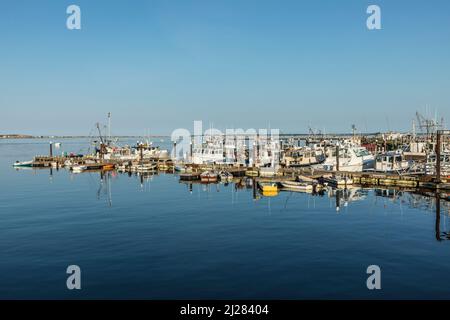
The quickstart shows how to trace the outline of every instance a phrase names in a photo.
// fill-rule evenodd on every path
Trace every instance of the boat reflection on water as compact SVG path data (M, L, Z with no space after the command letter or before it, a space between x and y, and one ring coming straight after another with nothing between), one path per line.
M106 197L106 201L109 207L113 206L112 205L112 197L111 186L112 172L114 171L100 171L99 173L100 179L99 188L98 186L97 195L97 199L100 200Z
M362 201L366 199L369 193L369 190L354 186L349 186L346 188L341 188L327 187L326 190L327 194L330 198L334 197L336 200L336 211L340 211L341 207L347 207L351 202Z
M441 196L438 192L436 192L435 197L435 209L436 213L435 228L435 232L436 240L439 241L450 240L450 231L444 230L446 231L441 231L441 204L443 204L446 210L446 214L445 212L443 213L444 217L448 216L449 214L449 202L447 201L443 201L441 198L442 194Z
M99 170L95 171L89 172L90 175L98 174L99 180L98 187L96 193L97 200L106 200L107 205L112 208L112 180L118 177L119 175L116 171L108 170ZM119 174L130 178L138 178L139 184L139 190L144 192L150 190L150 182L152 181L155 174L146 172L144 173L130 173Z
M330 200L330 207L335 207L336 212L341 212L343 208L348 208L354 203L363 201L375 206L383 198L383 207L387 208L389 203L399 206L399 211L402 215L404 207L413 208L435 213L435 237L437 241L450 240L450 230L441 230L442 225L446 229L446 222L442 223L442 218L450 217L450 197L448 192L408 188L365 188L355 185L350 185L345 188L328 187L315 188L311 190L295 190L283 188L277 188L272 184L258 183L256 177L235 177L230 181L206 183L199 180L189 181L179 180L179 175L161 174L165 176L170 176L179 184L185 185L188 192L192 194L196 190L209 193L232 192L232 204L234 202L238 193L248 193L254 201L266 198L270 211L276 206L282 206L286 209L289 198L301 197L310 198L327 196ZM148 192L157 190L149 188L152 182L161 173L155 172L130 172L120 173L109 170L88 171L87 173L91 177L98 176L96 195L97 200L106 201L108 206L112 208L112 188L113 180L122 177L136 179L139 186L138 190ZM49 168L49 177L51 183L58 169ZM70 180L74 179L75 175L70 175ZM157 185L161 181L154 181ZM278 202L277 198L283 199ZM158 188L156 184L153 188Z

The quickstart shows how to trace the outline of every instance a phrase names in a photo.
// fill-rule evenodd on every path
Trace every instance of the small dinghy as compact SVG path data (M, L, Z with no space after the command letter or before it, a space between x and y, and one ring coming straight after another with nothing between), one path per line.
M32 167L33 165L33 161L27 161L19 162L21 161L17 161L12 165L15 167Z
M305 182L287 181L283 181L285 182L281 182L281 185L285 188L300 191L311 191L313 190L313 186L311 183Z
M233 179L233 175L230 172L226 171L221 171L220 173L219 171L219 176L221 181L225 182L229 182Z
M156 171L157 169L157 165L153 163L146 163L144 164L139 164L131 166L131 171L136 172L141 172L139 173L145 172L149 172Z
M181 173L180 176L180 180L183 181L193 181L200 180L200 174L198 173L194 173L190 172L192 173Z
M277 193L278 191L278 187L277 183L267 182L258 182L258 187L265 193Z
M83 165L75 165L71 167L72 172L75 173L81 173L86 170L87 170L87 166Z
M216 173L212 171L204 171L200 176L201 182L209 183L213 182L217 182L218 181L218 177L217 173Z
M185 173L187 172L187 168L185 166L181 165L176 165L175 164L174 169L176 172Z

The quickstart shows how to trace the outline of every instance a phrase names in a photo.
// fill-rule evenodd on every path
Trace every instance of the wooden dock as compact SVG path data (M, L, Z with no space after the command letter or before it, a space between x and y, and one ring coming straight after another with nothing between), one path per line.
M335 172L316 170L310 167L294 168L281 168L271 176L260 177L260 169L256 167L250 167L221 164L206 164L202 165L186 164L191 173L200 173L207 170L224 171L228 171L236 177L241 177L246 176L256 178L261 181L270 181L279 182L289 180L295 180L299 175L304 179L312 179L316 180L325 177L329 177L335 174L352 178L354 184L365 186L399 187L414 188L422 188L436 190L450 190L450 181L449 177L441 177L439 182L434 176L430 176L418 174L404 174L369 172L347 172L343 171ZM112 160L104 161L98 160L91 156L72 155L68 156L36 156L33 162L34 166L44 168L55 166L63 167L68 159L74 164L82 164L92 160L98 163L106 163L116 165L122 165L126 163L125 161ZM162 171L169 172L174 172L174 165L171 159L160 161L150 159L145 162L153 161L158 164L158 168Z

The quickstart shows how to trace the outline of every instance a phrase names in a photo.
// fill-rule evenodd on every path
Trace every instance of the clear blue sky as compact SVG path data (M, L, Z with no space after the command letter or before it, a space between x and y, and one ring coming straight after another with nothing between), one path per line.
M425 112L425 104L450 121L450 0L425 1L301 0L151 0L147 1L53 0L4 0L0 7L0 133L61 134L89 134L96 121L105 121L107 112L113 113L113 134L144 134L148 128L151 134L170 134L173 129L181 127L192 129L192 120L203 120L207 127L212 122L215 127L278 128L285 132L307 132L309 125L331 132L349 132L353 122L362 132L392 129L409 130L416 109ZM369 4L378 4L382 10L382 31L369 31L366 27L366 9ZM80 5L82 13L82 31L66 30L66 7L71 4Z

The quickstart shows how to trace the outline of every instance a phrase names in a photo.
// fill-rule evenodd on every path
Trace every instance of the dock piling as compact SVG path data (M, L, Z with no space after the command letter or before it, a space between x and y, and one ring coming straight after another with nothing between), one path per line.
M339 150L340 152L339 148L339 145L337 145L336 148L336 171L339 171Z
M438 185L441 181L441 132L439 131L437 131L437 136L435 149L436 153L436 170L435 168L436 174L436 183L438 183Z

